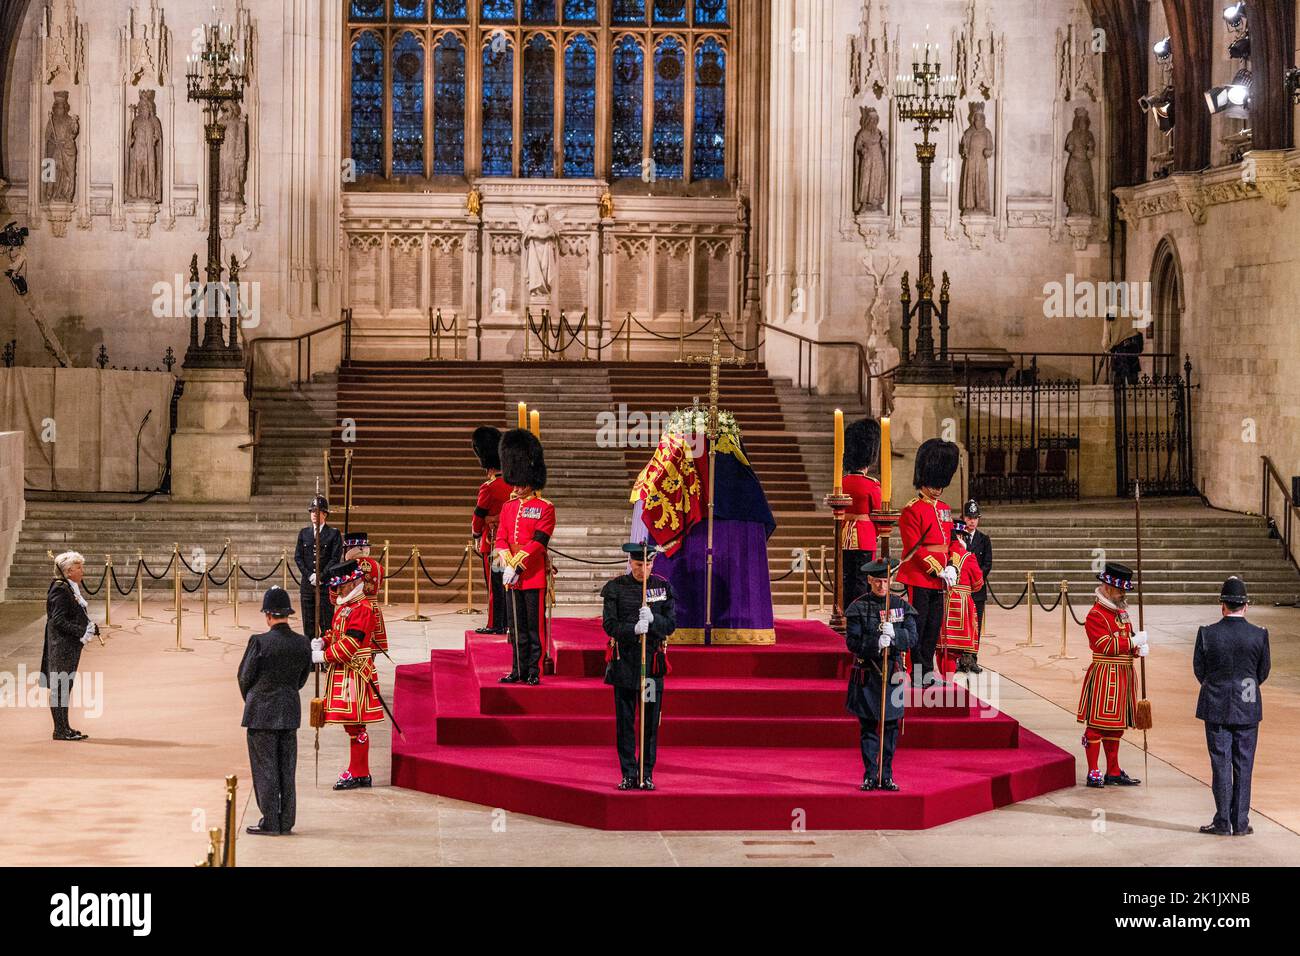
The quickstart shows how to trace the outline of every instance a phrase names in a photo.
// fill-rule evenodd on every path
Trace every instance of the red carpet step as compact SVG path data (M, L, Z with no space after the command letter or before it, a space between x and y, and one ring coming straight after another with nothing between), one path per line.
M731 830L788 829L798 816L809 829L923 829L1075 784L1074 758L958 687L945 694L912 692L894 771L901 793L862 793L857 721L843 710L848 656L841 637L819 622L778 621L775 647L672 647L654 793L619 792L611 689L602 681L604 637L598 620L556 619L556 671L535 688L496 682L510 667L511 651L503 638L467 633L464 651L433 651L430 663L398 667L393 705L406 737L393 739L393 784L458 799L602 829L635 830Z

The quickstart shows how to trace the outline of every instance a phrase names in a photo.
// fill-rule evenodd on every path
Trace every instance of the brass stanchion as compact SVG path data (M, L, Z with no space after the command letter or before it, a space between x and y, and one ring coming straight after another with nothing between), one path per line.
M233 604L233 626L237 629L249 629L245 626L241 626L239 622L240 591L239 580L239 574L241 567L241 563L238 555L236 551L231 565Z
M281 564L282 568L282 589L288 592L289 588L289 568L287 556L287 548L282 548Z
M413 547L411 557L414 589L414 613L402 620L413 622L427 621L431 619L421 614L420 609L420 594L419 567L420 551L418 547Z
M807 620L809 608L809 557L805 547L802 559L802 618Z
M1027 586L1026 593L1026 599L1028 610L1028 633L1027 640L1017 646L1025 648L1042 647L1042 644L1034 641L1033 630L1034 581L1033 571L1026 571Z
M390 606L389 589L389 540L385 538L382 556L382 564L384 571L384 581L383 606Z
M531 323L532 319L531 314L531 308L525 310L525 320L523 332L524 334L524 361L531 361L531 338L532 330Z
M236 863L236 852L237 802L238 782L237 775L226 775L225 835L224 848L222 862L222 867L234 867Z
M137 565L135 573L135 586L137 610L137 619L144 619L143 610L143 579L142 575L143 559L142 550L137 550Z
M686 338L685 329L685 310L679 310L679 353L678 362L685 362L685 342Z
M1061 627L1061 647L1060 652L1049 656L1049 660L1074 660L1078 658L1068 653L1067 636L1068 600L1067 602L1068 581L1063 579L1060 583Z
M631 362L631 351L633 316L629 310L625 325L626 326L625 349L625 361Z
M227 605L234 605L234 597L232 591L235 579L233 574L228 574L226 587L227 595ZM225 542L225 550L228 567L233 568L234 554L231 548L231 539L227 538Z
M467 574L467 594L465 607L455 613L470 615L480 613L473 605L473 588L474 574L473 561L470 556L473 550L473 543L472 539L465 546Z
M207 572L205 570L202 580L202 603L203 609L202 613L203 633L205 639L209 638L209 581Z
M825 588L826 566L826 547L824 544L820 546L820 559L818 581L818 613L823 613L825 609Z
M113 589L113 562L111 554L105 554L105 572L104 579L105 601L104 622L103 629L118 629L122 626L111 623L111 604Z
M175 645L164 650L171 652L190 652L194 649L183 646L182 639L183 603L183 589L180 574L179 546L177 542L174 546L173 575L175 621Z

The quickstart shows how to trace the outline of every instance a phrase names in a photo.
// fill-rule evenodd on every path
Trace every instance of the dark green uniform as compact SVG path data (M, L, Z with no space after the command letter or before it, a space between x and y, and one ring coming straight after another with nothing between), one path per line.
M868 591L849 606L846 612L846 644L854 656L846 700L846 709L859 718L861 748L865 771L864 781L874 783L877 777L877 761L880 750L879 724L880 720L882 654L878 643L885 600ZM916 610L898 594L889 597L890 620L894 627L893 643L889 650L890 685L886 695L883 764L883 781L892 780L892 758L896 747L899 725L904 713L904 653L917 647Z

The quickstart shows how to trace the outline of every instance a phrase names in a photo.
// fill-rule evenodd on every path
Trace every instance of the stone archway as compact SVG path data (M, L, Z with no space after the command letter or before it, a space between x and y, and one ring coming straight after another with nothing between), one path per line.
M1152 324L1149 340L1149 351L1156 353L1168 353L1175 356L1168 369L1158 368L1157 373L1177 374L1179 370L1178 357L1181 353L1182 318L1185 305L1185 294L1183 272L1177 248L1171 236L1164 236L1158 245L1154 254L1150 273Z

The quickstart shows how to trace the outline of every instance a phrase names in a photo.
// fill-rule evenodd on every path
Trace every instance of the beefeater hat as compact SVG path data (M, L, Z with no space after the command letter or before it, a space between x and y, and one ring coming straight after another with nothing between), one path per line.
M881 428L878 422L869 418L864 418L850 424L845 430L842 463L843 469L848 472L858 472L875 463L880 449Z
M547 472L543 448L539 439L526 429L515 428L505 432L500 440L499 455L504 480L514 487L527 487L537 490L544 489L547 479Z
M915 488L930 487L944 490L951 482L959 465L959 449L955 443L936 438L924 441L918 449L915 461L913 483Z
M501 466L499 450L501 438L501 431L495 427L487 426L479 426L472 434L472 449L482 468L490 470L499 470Z

